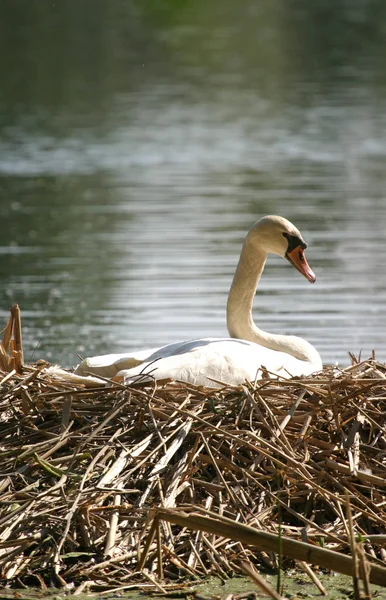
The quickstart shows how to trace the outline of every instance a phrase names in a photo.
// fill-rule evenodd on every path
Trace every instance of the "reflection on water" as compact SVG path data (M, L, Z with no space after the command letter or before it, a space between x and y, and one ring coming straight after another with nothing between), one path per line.
M268 213L281 214L294 221L309 242L308 261L317 274L317 283L312 287L282 260L270 258L256 298L255 320L268 331L301 334L319 349L324 361L348 364L347 351L368 354L374 348L379 359L386 360L384 339L386 331L385 225L386 221L385 180L386 132L384 45L381 25L386 9L384 2L353 2L346 6L282 0L236 3L229 1L166 3L156 9L152 3L121 2L93 4L92 14L79 12L71 1L56 6L3 3L0 8L0 58L5 76L0 92L0 179L2 236L0 244L1 320L13 302L21 304L26 357L45 357L66 365L77 363L77 355L147 347L199 336L225 336L225 301L244 235L255 220Z

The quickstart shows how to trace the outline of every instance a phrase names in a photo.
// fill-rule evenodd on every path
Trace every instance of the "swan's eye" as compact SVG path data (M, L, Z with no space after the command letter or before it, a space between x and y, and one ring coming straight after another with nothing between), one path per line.
M307 244L300 237L295 235L291 235L285 232L282 232L282 234L288 241L287 253L289 253L299 247L299 248L303 250L307 248Z

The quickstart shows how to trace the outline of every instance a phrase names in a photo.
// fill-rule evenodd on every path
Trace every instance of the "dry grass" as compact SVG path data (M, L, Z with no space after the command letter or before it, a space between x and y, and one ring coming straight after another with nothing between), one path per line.
M0 568L3 579L14 585L75 585L75 591L125 589L135 586L162 592L179 585L179 581L215 572L222 577L245 571L245 564L277 567L277 553L284 561L295 559L341 570L339 558L358 579L386 584L386 474L386 367L373 359L354 364L341 372L327 367L319 376L287 381L266 380L242 387L206 390L173 383L129 388L116 384L111 388L87 389L47 377L43 365L27 366L18 374L15 369L0 374L0 438L1 462L0 489Z

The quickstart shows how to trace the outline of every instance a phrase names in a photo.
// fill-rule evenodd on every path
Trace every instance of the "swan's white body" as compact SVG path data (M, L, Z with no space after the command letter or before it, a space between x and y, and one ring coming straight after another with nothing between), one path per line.
M261 378L265 372L287 378L293 376L312 374L322 368L321 358L313 346L301 338L293 336L270 334L256 327L252 317L252 304L256 289L263 270L268 253L274 253L288 259L309 281L314 282L316 278L308 265L303 252L306 245L299 231L288 221L282 217L268 216L257 222L248 233L244 243L229 295L227 307L227 326L231 338L207 338L174 343L159 348L124 354L113 354L87 358L79 364L72 376L74 381L81 380L96 385L95 379L88 379L89 375L111 378L116 376L126 384L137 381L172 379L198 385L213 386L224 384L238 384Z

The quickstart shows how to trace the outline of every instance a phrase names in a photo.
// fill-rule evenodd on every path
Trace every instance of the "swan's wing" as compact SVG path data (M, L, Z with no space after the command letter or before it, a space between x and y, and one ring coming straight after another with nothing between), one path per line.
M216 385L210 380L215 380L234 385L261 378L265 369L271 374L287 378L293 376L306 375L318 370L311 363L297 359L289 354L273 350L249 341L232 338L205 338L170 344L159 348L124 354L103 355L85 359L75 370L75 375L99 375L106 377L122 376L126 384L138 381L170 379L199 385L212 386Z
M121 370L116 377L122 377L125 384L148 381L152 379L159 380L169 379L202 386L218 387L213 380L227 384L237 384L242 383L248 378L249 372L241 360L234 361L228 354L215 350L212 346L164 357L150 362L146 362L134 368Z
M294 375L305 374L311 372L308 364L285 353L275 351L250 342L229 338L231 339L207 339L205 344L198 345L197 342L204 342L204 340L193 341L180 348L181 353L157 358L152 357L152 361L147 361L133 368L121 370L116 376L122 377L124 383L128 384L140 381L171 379L197 385L212 387L217 387L216 382L221 382L225 384L236 385L262 378L264 371L287 378Z
M74 374L81 376L86 376L91 374L109 378L114 376L120 371L126 369L130 369L143 363L152 361L171 356L193 351L207 345L217 339L215 338L204 338L202 339L192 340L168 344L159 348L154 348L126 353L100 355L87 358L77 365Z

